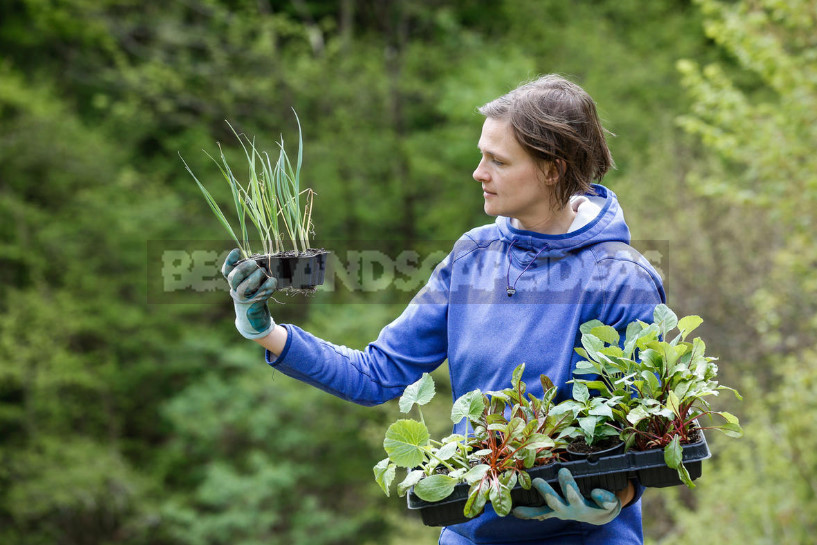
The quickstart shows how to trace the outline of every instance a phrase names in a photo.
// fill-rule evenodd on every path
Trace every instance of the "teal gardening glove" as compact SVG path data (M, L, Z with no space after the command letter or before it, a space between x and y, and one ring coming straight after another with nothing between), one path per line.
M258 339L267 336L275 326L266 303L277 288L277 280L273 277L267 277L266 272L258 266L256 262L251 259L235 265L242 257L239 249L235 248L229 253L222 267L222 273L227 280L230 287L230 294L233 300L236 314L235 326L241 335L248 339Z
M567 468L562 468L557 475L564 498L558 494L546 481L537 478L533 480L533 486L543 497L547 505L540 507L518 507L513 510L514 516L525 519L545 520L551 518L577 521L597 525L605 524L613 520L619 513L621 509L621 502L614 493L601 489L594 489L591 493L592 502L587 500L582 496L572 475Z

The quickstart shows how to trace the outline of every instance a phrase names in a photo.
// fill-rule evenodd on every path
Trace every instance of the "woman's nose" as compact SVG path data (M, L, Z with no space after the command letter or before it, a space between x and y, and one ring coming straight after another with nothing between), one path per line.
M476 169L474 170L473 175L474 180L479 182L483 182L487 180L487 174L484 167L484 160L480 160L480 161Z

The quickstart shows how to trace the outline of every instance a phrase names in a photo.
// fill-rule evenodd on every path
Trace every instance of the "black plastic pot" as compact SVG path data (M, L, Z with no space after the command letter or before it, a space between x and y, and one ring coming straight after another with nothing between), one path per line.
M571 460L587 460L593 462L600 458L615 454L623 453L625 449L624 442L617 437L614 437L592 446L588 446L583 438L579 438L568 444L566 449Z
M310 249L305 252L297 253L291 251L277 254L260 256L256 255L250 257L269 275L278 279L278 290L310 290L320 285L324 282L328 251L321 249Z
M548 482L559 492L558 471L563 467L569 469L583 495L588 496L593 489L600 488L615 492L624 489L632 478L637 478L643 486L659 488L683 484L676 470L665 466L663 449L655 449L647 451L632 451L604 455L594 460L587 459L558 462L528 470L531 479L540 478ZM447 526L470 521L463 513L468 494L469 486L463 483L456 486L453 493L447 498L438 502L426 502L415 495L412 487L407 496L408 509L419 511L424 524L430 526ZM712 456L702 432L701 440L696 443L682 446L684 465L693 481L702 475L702 461ZM545 502L535 489L525 490L518 484L511 493L514 506L542 506Z

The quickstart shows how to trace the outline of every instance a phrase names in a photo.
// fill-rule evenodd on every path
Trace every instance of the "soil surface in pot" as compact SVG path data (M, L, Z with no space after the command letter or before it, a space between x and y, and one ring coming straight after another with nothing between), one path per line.
M280 258L310 257L330 252L321 248L310 248L301 252L293 250L289 250L269 255L254 254L249 258L255 260L266 259L267 257ZM240 262L245 260L241 260Z

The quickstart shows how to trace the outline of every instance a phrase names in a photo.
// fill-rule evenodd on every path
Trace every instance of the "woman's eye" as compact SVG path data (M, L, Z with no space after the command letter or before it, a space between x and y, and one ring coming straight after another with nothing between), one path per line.
M503 166L504 164L503 162L496 159L493 159L492 161L495 165L499 166Z

